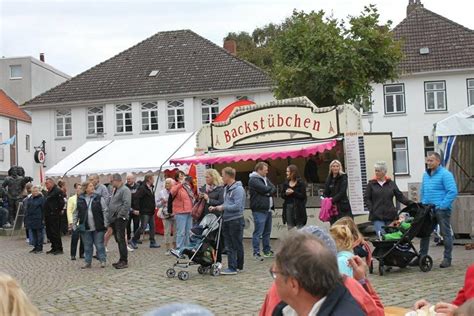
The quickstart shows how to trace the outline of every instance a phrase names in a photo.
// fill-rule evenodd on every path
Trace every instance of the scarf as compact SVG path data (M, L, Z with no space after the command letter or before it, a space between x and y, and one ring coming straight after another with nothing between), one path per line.
M184 182L183 187L186 191L192 202L193 205L195 202L195 198L194 193L191 188L189 184Z

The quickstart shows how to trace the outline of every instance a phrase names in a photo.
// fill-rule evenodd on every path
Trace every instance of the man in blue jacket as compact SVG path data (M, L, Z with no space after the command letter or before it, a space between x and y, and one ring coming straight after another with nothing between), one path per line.
M454 177L450 171L441 166L441 158L439 154L435 152L429 152L426 161L428 168L424 174L420 191L421 195L421 200L423 204L431 204L435 205L435 213L436 219L440 227L441 234L444 240L444 258L439 268L446 268L451 266L453 242L451 231L451 226L450 221L452 209L452 204L458 193ZM421 238L420 247L420 255L428 255L430 237Z
M228 268L221 272L222 275L236 275L238 271L242 271L244 263L243 230L245 225L243 212L245 207L246 194L241 182L235 180L236 174L235 169L227 167L222 170L223 181L225 185L224 194L224 204L214 207L208 207L211 212L216 210L222 212L223 212L223 233L228 255Z

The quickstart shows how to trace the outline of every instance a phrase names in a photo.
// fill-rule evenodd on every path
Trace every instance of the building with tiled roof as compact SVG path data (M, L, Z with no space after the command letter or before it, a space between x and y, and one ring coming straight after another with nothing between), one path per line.
M25 170L32 172L33 153L30 154L31 148L31 137L32 133L31 122L31 116L18 106L18 104L0 88L0 179L6 175L10 166L18 164L24 166ZM12 144L7 143L1 144L9 140L12 140Z
M474 31L424 7L422 0L408 0L407 15L393 30L393 37L401 42L404 57L399 67L400 75L398 81L381 84L373 84L372 104L373 115L366 115L366 129L374 132L391 131L393 135L393 153L395 161L395 172L398 184L403 191L408 191L408 183L420 183L425 168L424 159L426 152L433 150L434 146L432 134L435 123L474 104ZM372 128L368 122L369 117L373 120ZM458 6L452 10L461 10Z
M34 143L44 140L51 145L48 150L46 165L51 167L88 140L99 139L116 139L195 131L215 118L221 109L238 99L249 99L262 103L273 100L272 83L268 75L256 66L236 57L234 52L225 49L189 30L160 32L23 104L22 108L31 111L33 119ZM236 48L234 44L225 46Z

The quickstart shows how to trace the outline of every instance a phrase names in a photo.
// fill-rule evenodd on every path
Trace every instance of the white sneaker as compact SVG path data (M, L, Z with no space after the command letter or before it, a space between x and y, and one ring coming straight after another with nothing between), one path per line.
M108 253L109 251L107 247L105 247L105 252Z
M127 244L127 249L129 252L133 252L135 250L133 248L128 245Z

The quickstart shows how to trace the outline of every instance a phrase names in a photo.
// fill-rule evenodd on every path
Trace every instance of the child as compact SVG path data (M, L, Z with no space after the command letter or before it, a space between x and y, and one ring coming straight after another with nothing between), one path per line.
M393 222L388 226L398 228L397 230L390 233L384 234L382 237L383 240L400 240L405 232L409 230L411 226L411 223L413 219L409 214L404 212L399 215L399 219Z
M353 269L349 264L349 260L354 256L353 251L353 242L354 238L348 226L346 225L333 225L330 229L330 233L334 240L338 251L337 256L338 266L340 273L348 276L353 278Z
M350 230L354 239L353 244L353 251L354 255L358 256L366 260L367 265L370 266L372 261L372 257L371 250L369 244L365 241L364 237L360 232L357 226L354 221L351 217L342 217L333 224L336 225L340 225L347 226Z

